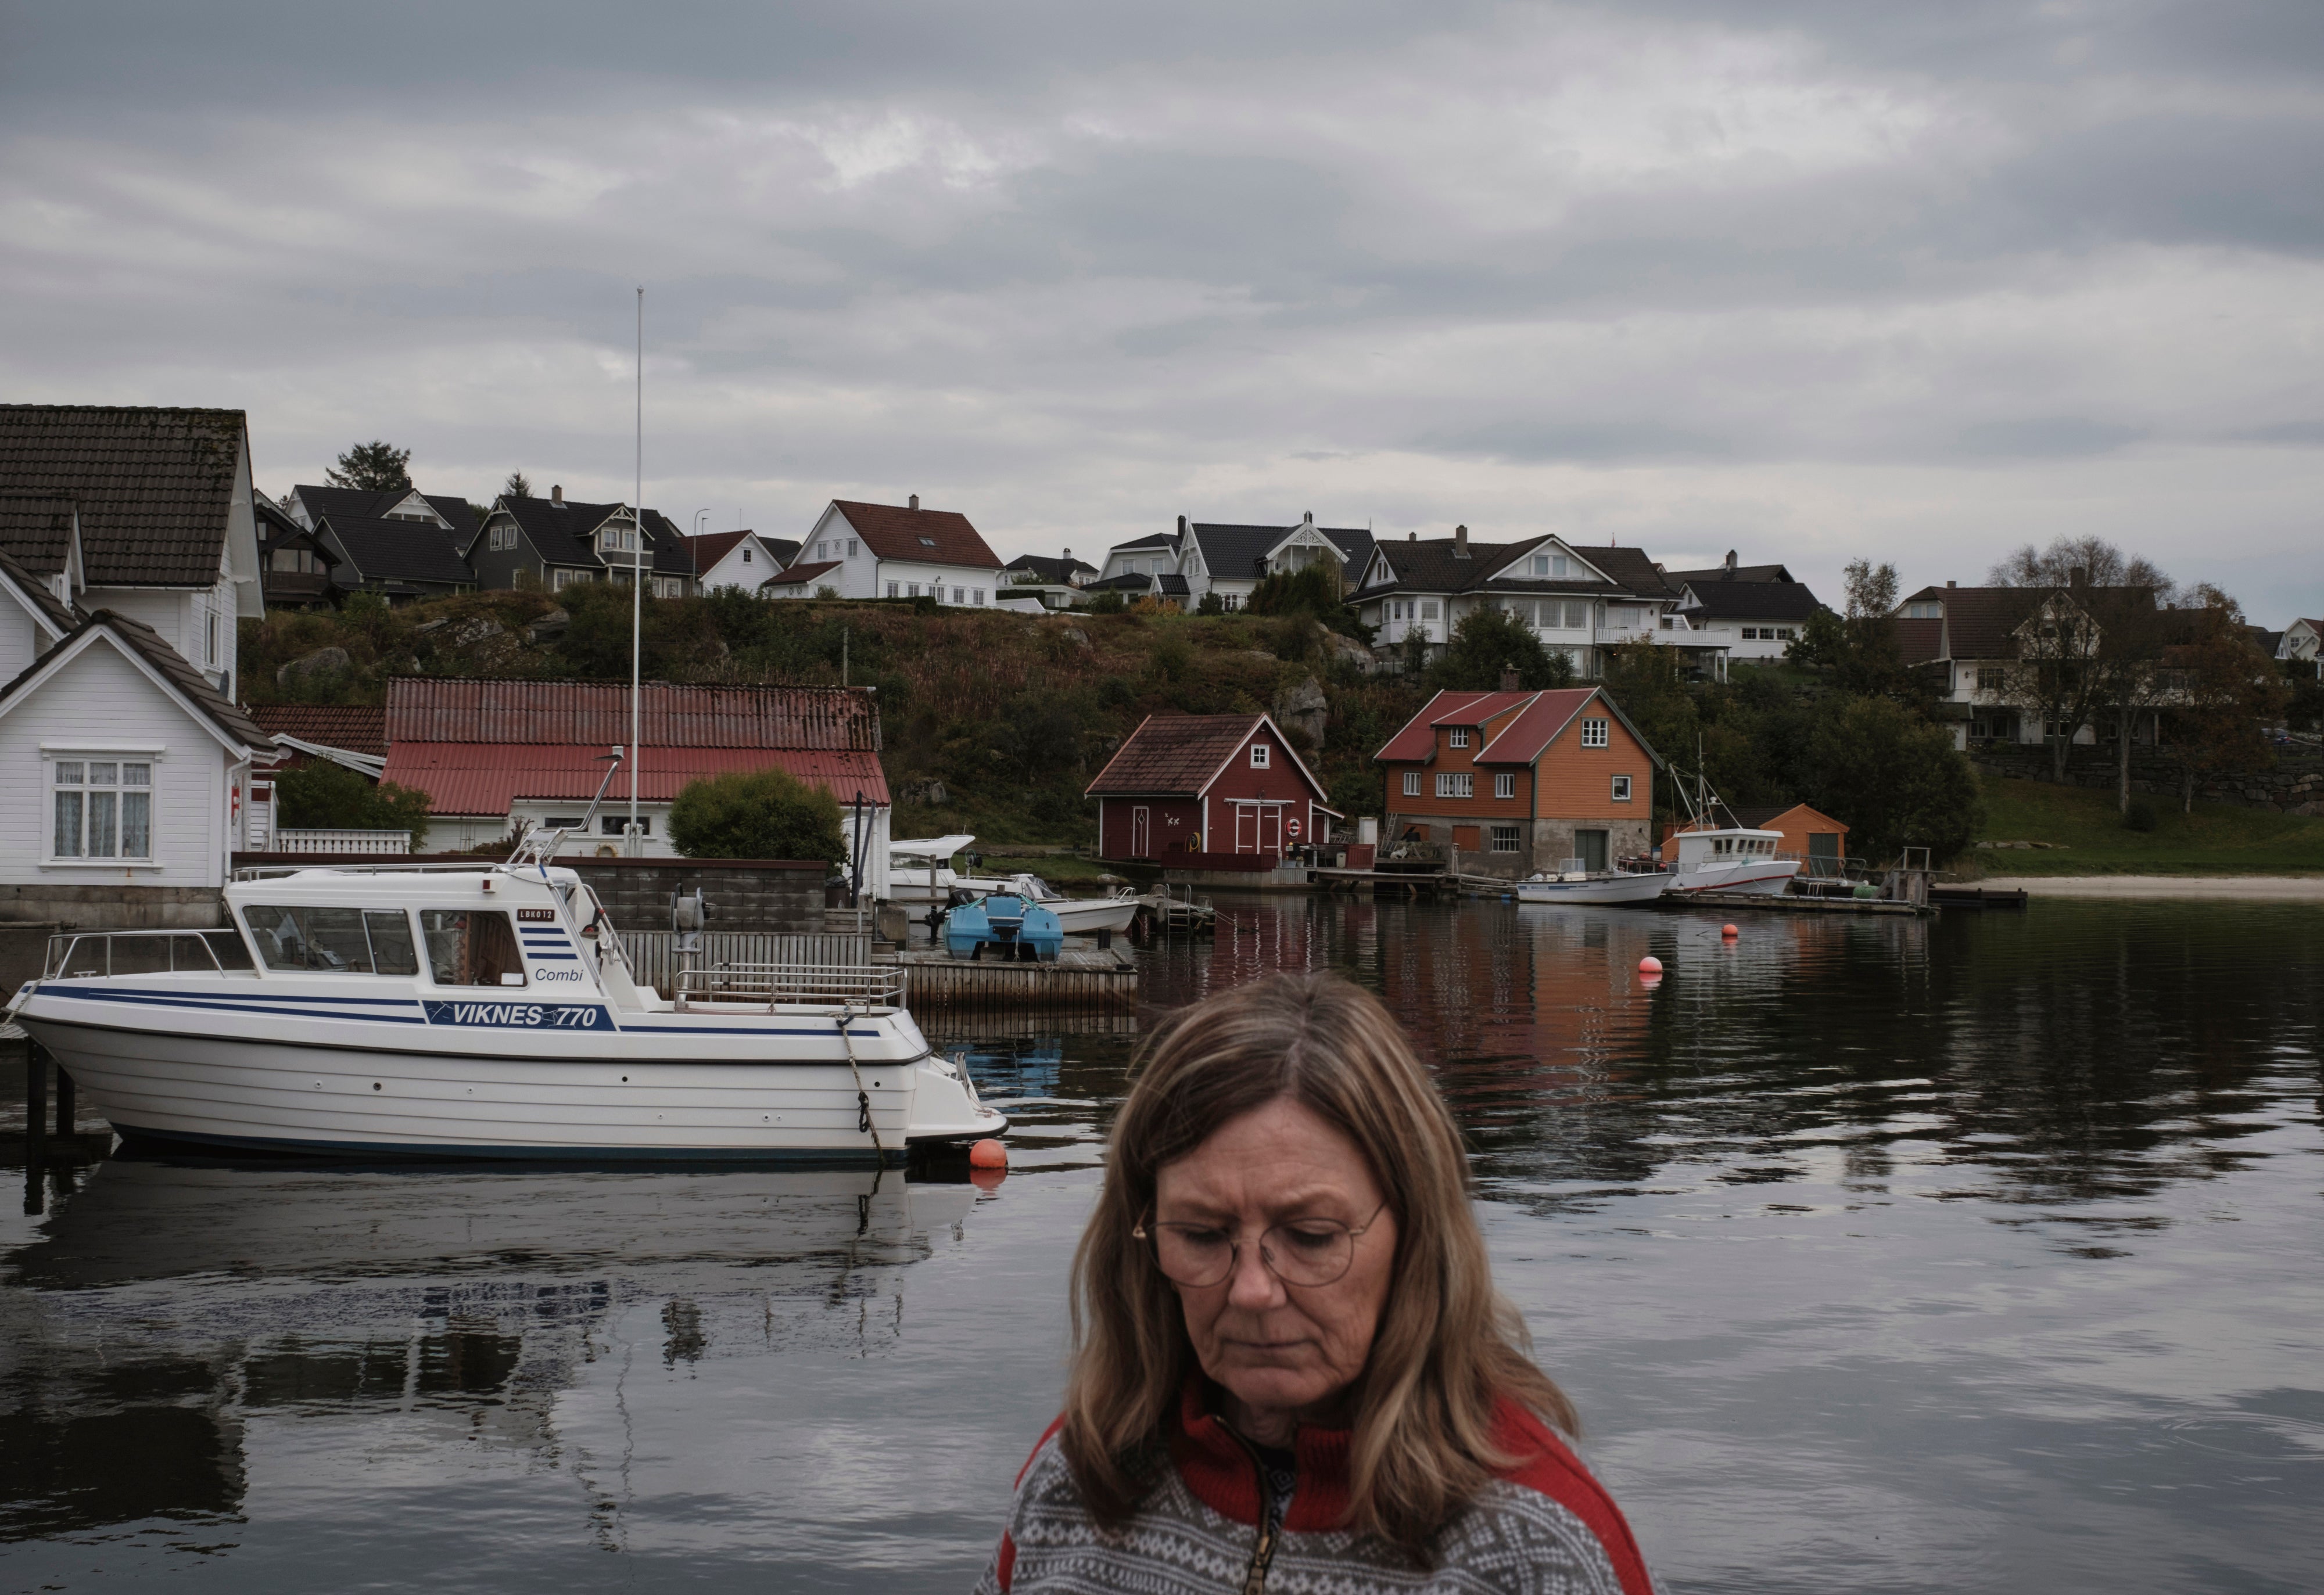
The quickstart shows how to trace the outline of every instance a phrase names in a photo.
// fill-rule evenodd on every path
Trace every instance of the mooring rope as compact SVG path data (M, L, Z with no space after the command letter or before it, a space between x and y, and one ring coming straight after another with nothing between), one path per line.
M870 1102L853 1047L849 1026L855 1012L852 1003L844 1006L839 1020L839 1031L857 1091L859 1108L858 1131L871 1135L881 1168L885 1166L885 1149L872 1119Z

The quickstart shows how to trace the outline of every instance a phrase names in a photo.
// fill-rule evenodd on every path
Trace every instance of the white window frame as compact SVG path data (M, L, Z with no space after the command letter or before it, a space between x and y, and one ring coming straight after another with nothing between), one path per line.
M1521 851L1520 828L1515 825L1495 825L1490 827L1489 851L1497 853L1516 853Z
M207 665L216 667L219 659L219 615L216 607L205 607L205 650Z
M897 581L890 581L886 584L887 589L886 596L893 600L900 596L900 583Z
M1497 772L1494 777L1494 797L1498 799L1513 799L1516 796L1516 777L1514 772Z
M1462 726L1450 727L1449 744L1453 749L1466 749L1470 744L1470 729Z
M860 551L860 546L859 539L845 539L846 558L852 558L859 557Z
M1585 717L1581 721L1580 745L1586 749L1603 749L1610 746L1610 720L1606 718Z
M1256 742L1250 747L1250 767L1258 770L1270 769L1271 748L1269 744Z
M66 744L42 747L44 798L40 811L42 842L42 865L50 867L109 869L160 867L154 850L158 823L158 771L166 750L152 745ZM60 766L79 766L84 779L61 787L82 797L80 833L85 844L88 834L87 795L96 791L115 794L114 825L116 850L111 854L59 854L55 853ZM119 853L122 812L126 806L122 795L141 792L148 799L145 829L147 850L143 855ZM92 784L85 778L91 762L115 765L116 779L109 783ZM143 765L148 779L142 787L118 779L120 765Z
M1470 772L1439 772L1435 779L1435 796L1441 799L1464 799L1473 797L1473 774Z
M1628 774L1616 774L1611 777L1611 801L1632 802L1632 777Z
M1418 770L1406 770L1403 779L1403 796L1410 798L1417 798L1422 796L1422 775Z

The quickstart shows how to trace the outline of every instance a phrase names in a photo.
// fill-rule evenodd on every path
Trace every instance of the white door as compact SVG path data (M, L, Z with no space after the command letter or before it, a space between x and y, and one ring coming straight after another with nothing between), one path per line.
M1283 824L1284 811L1281 806L1269 805L1259 810L1260 838L1258 851L1280 856L1284 850Z
M1259 807L1254 804L1239 803L1234 805L1235 823L1235 835L1234 851L1238 853L1259 852Z

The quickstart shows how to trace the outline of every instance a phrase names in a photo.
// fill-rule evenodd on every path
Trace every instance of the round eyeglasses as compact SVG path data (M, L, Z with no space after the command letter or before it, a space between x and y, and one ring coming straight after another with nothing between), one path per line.
M1267 1228L1258 1238L1259 1255L1264 1266L1286 1286L1320 1286L1339 1281L1351 1268L1356 1240L1372 1228L1385 1203L1360 1226L1351 1227L1335 1220L1313 1217L1292 1219ZM1220 1226L1195 1222L1158 1222L1134 1227L1133 1237L1149 1243L1159 1271L1175 1283L1193 1289L1214 1286L1229 1278L1236 1268L1242 1243Z

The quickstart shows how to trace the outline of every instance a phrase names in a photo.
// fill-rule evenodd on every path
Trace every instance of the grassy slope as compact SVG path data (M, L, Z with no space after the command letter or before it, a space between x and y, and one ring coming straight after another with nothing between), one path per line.
M2187 816L2172 801L2152 798L2160 823L2154 832L2140 833L2123 826L2112 792L1987 776L1982 785L1988 816L1980 834L1983 839L2041 841L2062 845L2062 850L1978 850L1959 862L1993 875L2285 873L2324 870L2324 817L2294 816L2264 809L2198 802Z

